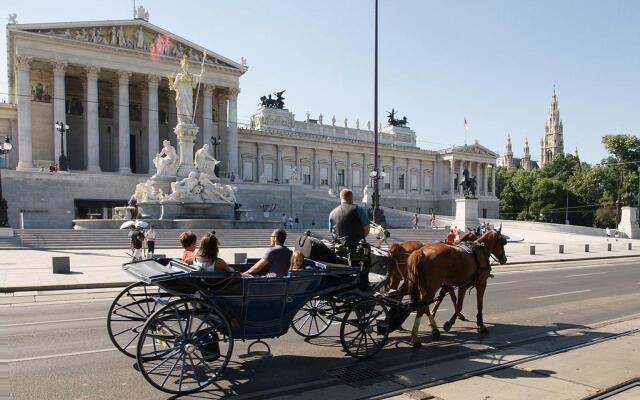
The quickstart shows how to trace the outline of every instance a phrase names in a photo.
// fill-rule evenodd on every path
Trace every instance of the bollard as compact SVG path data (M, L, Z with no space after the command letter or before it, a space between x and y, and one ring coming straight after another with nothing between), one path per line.
M247 257L247 253L234 253L234 264L244 264L246 261Z
M535 246L531 245L529 249L530 255L535 255Z
M585 252L589 252L589 244L585 244L584 249Z
M562 244L561 243L558 247L558 252L561 254L565 253L564 252L564 245Z
M628 250L632 250L632 244L630 241L628 244Z
M612 251L612 245L613 244L609 243L607 245L607 251Z
M62 257L52 257L52 272L55 274L66 274L70 273L70 259L67 255Z

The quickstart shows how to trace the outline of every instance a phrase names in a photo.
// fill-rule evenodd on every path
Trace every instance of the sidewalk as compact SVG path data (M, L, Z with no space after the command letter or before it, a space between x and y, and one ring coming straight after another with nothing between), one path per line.
M408 384L420 386L419 378L441 376L449 371L453 375L472 376L461 380L449 379L447 383L411 391L389 398L395 400L437 399L449 400L489 399L493 400L530 399L581 399L604 392L613 387L640 377L640 353L640 317L615 323L591 330L583 329L565 333L545 340L544 346L528 345L507 348L464 360L457 360L394 374ZM637 386L610 399L637 399L640 392ZM560 342L570 342L563 347L571 346L571 337L584 344L565 351Z
M55 290L79 288L116 287L126 285L134 280L122 270L121 265L130 260L126 249L118 250L109 250L61 250L55 251L33 250L12 250L2 252L3 257L0 261L0 292L38 290ZM507 247L508 262L507 267L517 264L529 264L586 259L630 257L640 257L640 242L634 241L633 250L627 250L627 243L613 242L612 251L607 251L606 241L590 243L590 253L584 253L584 244L578 243L566 245L564 254L559 254L555 244L536 244L536 255L529 255L529 243L509 243ZM246 253L250 258L262 257L266 248L221 248L220 257L233 263L235 253ZM66 256L70 257L71 274L52 274L51 257ZM179 257L182 249L160 249L156 252L171 257ZM497 266L494 270L499 271L504 266Z

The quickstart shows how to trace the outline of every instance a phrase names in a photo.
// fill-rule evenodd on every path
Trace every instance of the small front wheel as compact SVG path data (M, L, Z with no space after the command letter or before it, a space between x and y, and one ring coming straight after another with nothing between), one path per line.
M387 342L389 333L388 320L388 308L378 300L374 298L369 298L358 302L348 309L344 316L340 329L340 338L342 346L346 353L355 358L364 359L371 357L380 351Z
M335 314L333 306L330 302L316 298L312 298L296 313L291 325L292 329L298 334L306 338L314 338L320 336L330 327L331 323L334 319Z
M233 348L233 339L230 326L226 318L212 305L200 300L179 299L170 303L159 309L148 319L140 333L136 355L138 367L147 381L156 388L167 393L176 394L187 394L200 391L218 378L229 362Z

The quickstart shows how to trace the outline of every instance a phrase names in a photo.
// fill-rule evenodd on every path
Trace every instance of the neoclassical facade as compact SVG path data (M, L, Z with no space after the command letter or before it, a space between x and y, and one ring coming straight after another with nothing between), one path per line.
M219 174L223 180L232 180L238 189L237 196L243 207L254 211L254 219L277 218L279 211L296 214L323 227L326 200L334 204L327 191L351 187L359 197L370 182L369 173L373 167L373 131L370 123L336 123L336 117L298 118L288 109L260 108L252 116L249 123L239 124L237 120L237 99L240 92L240 78L248 69L244 63L235 62L154 25L142 18L131 20L7 25L9 102L0 106L0 137L9 136L15 148L5 162L2 178L11 224L16 227L70 227L74 218L110 218L110 207L125 204L136 185L156 172L152 161L166 139L178 147L173 129L176 125L175 98L168 84L168 76L176 71L183 53L190 59L192 72L204 71L201 87L193 96L198 99L195 122L200 128L195 145L196 150L216 136L223 140L214 155L221 161ZM497 154L479 144L436 150L423 149L416 146L416 133L409 128L388 126L381 128L379 164L383 172L381 184L383 206L411 212L451 215L455 208L454 199L460 195L458 182L466 168L478 180L479 216L497 217L499 200L495 197L495 170ZM69 172L48 173L49 166L57 161L62 150L68 159ZM54 128L55 122L66 122L70 129L63 137Z

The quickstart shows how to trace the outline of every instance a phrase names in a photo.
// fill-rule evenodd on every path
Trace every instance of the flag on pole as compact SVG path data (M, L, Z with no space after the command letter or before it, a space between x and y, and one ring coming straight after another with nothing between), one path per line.
M465 131L468 131L469 129L469 127L466 117L464 117L464 127Z

